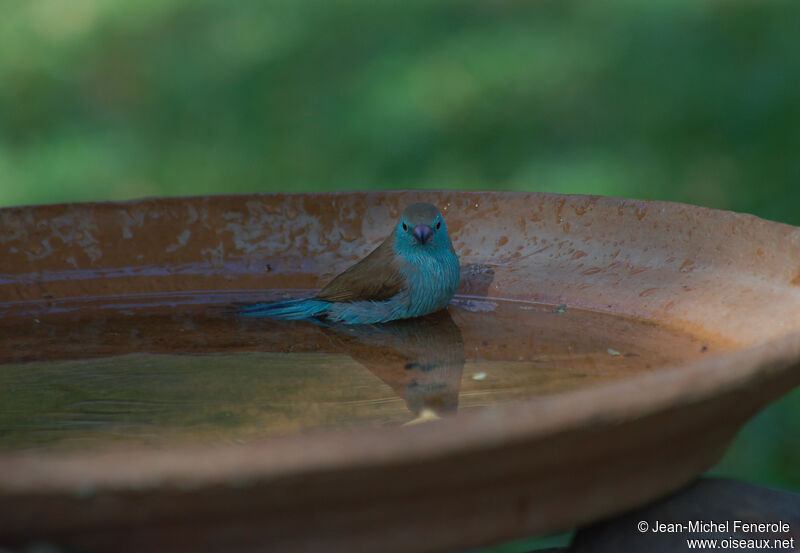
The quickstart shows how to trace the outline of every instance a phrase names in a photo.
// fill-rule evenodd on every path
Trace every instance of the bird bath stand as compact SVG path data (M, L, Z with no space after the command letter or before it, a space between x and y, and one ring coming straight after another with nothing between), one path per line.
M17 546L45 540L82 550L434 552L453 550L580 526L650 502L688 484L717 462L742 424L771 401L800 383L800 229L749 216L677 204L594 197L503 193L395 192L310 195L220 196L0 209L0 343L5 407L0 407L0 545ZM319 327L309 324L245 323L216 314L209 306L315 289L378 244L407 203L416 201L434 202L444 212L462 265L461 293L448 311L425 321L366 331Z

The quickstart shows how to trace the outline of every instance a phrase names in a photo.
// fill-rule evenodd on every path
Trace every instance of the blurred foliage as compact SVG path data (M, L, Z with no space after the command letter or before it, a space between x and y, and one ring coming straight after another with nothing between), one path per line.
M800 224L800 64L799 3L790 0L773 2L674 0L670 2L479 1L415 0L400 2L282 0L232 3L221 0L27 0L0 0L0 205L206 193L394 188L506 189L599 194L676 200L755 213L768 218Z
M741 479L757 484L781 488L788 488L800 492L800 412L800 387L770 406L745 425L720 463L710 472L714 475Z
M0 0L0 205L131 198L154 195L400 188L506 189L667 199L747 212L800 225L800 4L795 1L701 0L612 1L410 0L403 2L283 0L232 3L221 0ZM717 472L761 483L800 488L800 446L795 436L800 421L797 391L762 414L745 429Z

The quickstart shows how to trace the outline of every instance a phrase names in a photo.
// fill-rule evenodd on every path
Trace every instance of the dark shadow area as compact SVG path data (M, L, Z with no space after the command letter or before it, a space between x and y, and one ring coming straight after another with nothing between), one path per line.
M795 551L800 545L800 494L751 484L729 479L703 478L674 494L643 508L589 526L578 531L569 547L530 551L556 553L628 553L632 552L671 553L695 550L733 550L749 552L778 552ZM687 540L694 540L695 547L689 547Z
M495 268L491 265L480 263L472 263L461 267L461 284L458 293L462 295L482 297L486 296L495 276Z

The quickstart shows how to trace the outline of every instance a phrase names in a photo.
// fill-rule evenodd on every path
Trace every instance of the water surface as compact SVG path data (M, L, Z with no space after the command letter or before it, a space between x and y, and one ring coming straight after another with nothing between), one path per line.
M72 449L118 445L143 445L162 447L179 443L227 443L248 442L270 436L316 429L406 424L597 385L721 352L726 346L640 320L565 307L505 301L457 298L448 310L424 318L381 325L323 327L311 323L241 320L226 315L203 301L183 294L172 297L159 296L123 302L76 302L18 311L0 321L0 449Z

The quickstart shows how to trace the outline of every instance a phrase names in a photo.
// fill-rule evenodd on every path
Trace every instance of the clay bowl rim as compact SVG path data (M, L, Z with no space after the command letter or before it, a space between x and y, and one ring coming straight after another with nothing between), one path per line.
M203 444L181 445L162 449L122 446L85 452L0 452L0 488L7 493L56 492L82 487L142 490L152 487L210 486L253 479L260 481L310 472L407 464L423 464L428 460L455 457L496 445L537 439L606 424L634 420L672 409L698 404L709 398L750 387L756 382L769 380L800 367L800 332L794 332L750 346L746 345L685 364L662 367L649 374L640 374L592 387L498 405L490 409L467 412L429 424L390 427L319 430L269 437L247 444L213 445ZM686 206L702 211L733 213L680 203L599 196L604 199L642 203L659 207ZM209 196L162 197L116 202L85 202L59 205L124 205L144 201L176 200ZM541 194L546 196L596 198L588 195ZM407 193L455 193L450 190L436 191L412 190ZM223 196L287 196L291 194L245 194ZM333 192L314 195L345 195L353 192ZM14 206L5 210L39 206ZM771 224L785 224L766 220Z

